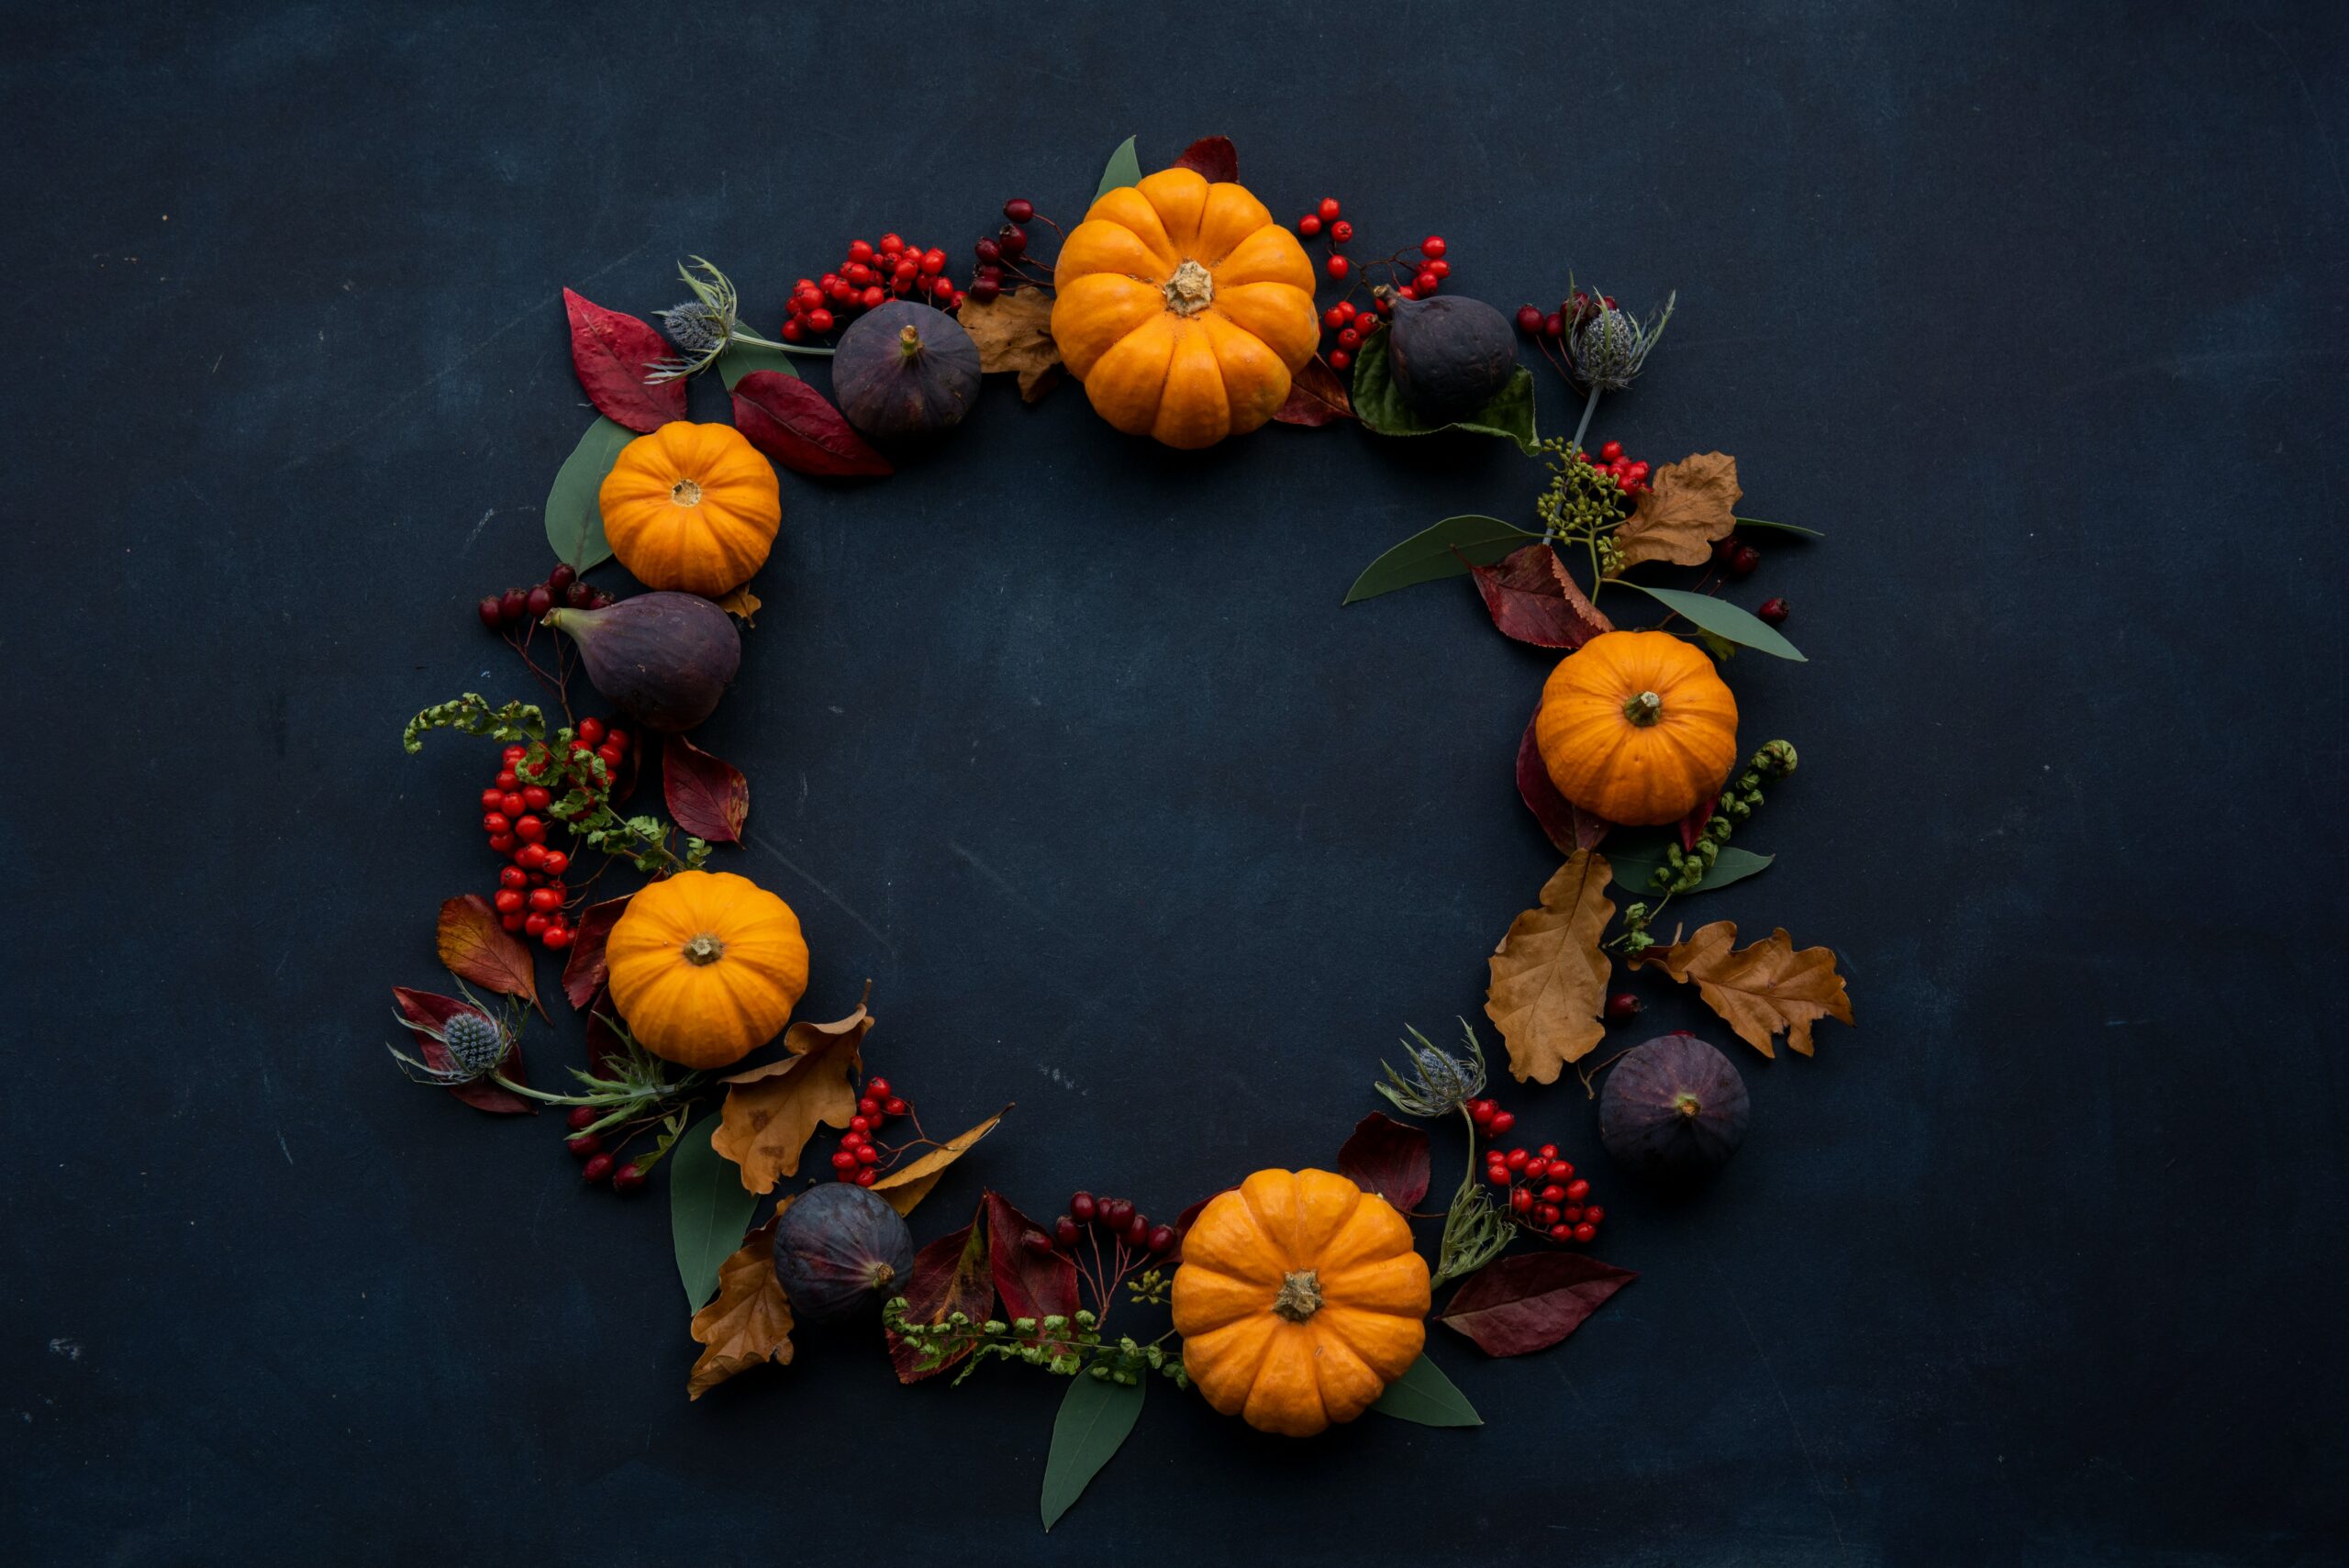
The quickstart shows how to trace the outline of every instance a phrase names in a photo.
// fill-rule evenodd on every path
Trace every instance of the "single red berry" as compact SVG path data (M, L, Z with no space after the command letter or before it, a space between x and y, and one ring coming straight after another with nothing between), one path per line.
M880 1159L879 1151L868 1142L860 1144L853 1150L853 1157L859 1163L866 1165L878 1165Z
M503 854L512 851L515 841L510 833L491 835L488 841L490 849L495 852Z
M512 888L501 888L494 896L494 907L501 914L518 914L523 911L525 905L525 895L521 891Z
M551 886L540 886L531 891L528 895L528 907L531 910L540 912L551 912L560 907L562 901L562 894Z
M849 1171L853 1169L857 1163L853 1150L842 1149L830 1155L830 1162L835 1171Z
M526 596L526 612L533 620L541 617L554 607L554 596L547 587L542 584L530 588Z
M510 933L520 934L525 923L525 916L518 912L502 914L499 917L501 928Z
M1006 201L1003 209L1005 217L1013 223L1026 224L1033 217L1035 210L1031 202L1023 198L1015 198Z
M1503 1158L1506 1164L1513 1172L1522 1171L1528 1163L1531 1157L1523 1148L1509 1150Z
M1542 326L1542 330L1545 337L1554 339L1562 338L1564 331L1564 320L1561 315L1553 313L1545 317Z
M1332 279L1342 281L1349 275L1350 264L1345 256L1333 254L1327 259L1326 271Z
M575 929L566 925L551 925L540 939L543 945L552 951L561 951L569 947L575 939Z
M1787 601L1783 597L1774 597L1764 602L1757 611L1758 617L1767 624L1775 627L1784 624L1790 613Z
M587 608L592 602L595 592L593 585L583 580L573 582L565 592L564 602L570 608Z
M1583 1213L1584 1220L1594 1225L1603 1222L1604 1211L1600 1206L1593 1205L1586 1207Z
M1429 262L1420 270L1439 279L1448 278L1451 274L1451 268L1448 261L1435 260Z
M1510 1183L1510 1175L1505 1165L1490 1165L1486 1171L1486 1179L1492 1184L1498 1186L1508 1186Z
M1333 331L1342 328L1353 317L1353 312L1341 302L1325 312L1322 319L1325 329Z
M1729 559L1729 567L1733 575L1742 578L1751 574L1758 566L1761 561L1760 552L1749 545L1740 545Z
M879 1173L876 1168L860 1167L857 1171L854 1177L855 1184L863 1187L870 1187L875 1184Z
M515 853L514 858L517 862L527 868L539 868L542 866L549 852L540 843L526 842Z
M1353 228L1349 221L1340 220L1330 225L1330 237L1333 244L1341 244L1350 242L1353 236Z
M583 1130L566 1139L566 1147L575 1157L584 1161L600 1152L604 1147L599 1135Z
M477 611L479 617L485 628L494 631L500 628L504 618L501 595L489 595L482 598L478 603Z
M891 1094L891 1086L888 1081L883 1077L875 1076L869 1079L863 1086L863 1096L877 1099L886 1099Z
M527 811L527 804L518 791L502 794L496 810L510 818L518 818Z
M1447 243L1442 236L1431 235L1421 242L1419 249L1423 256L1431 260L1442 259L1446 253L1448 248Z
M501 869L499 875L500 886L506 888L521 888L527 886L529 873L518 866L509 865Z
M1424 297L1439 292L1441 284L1441 278L1431 271L1423 271L1415 275L1412 286L1418 296Z
M1530 337L1537 335L1542 330L1543 314L1537 306L1526 305L1520 307L1515 316L1515 323L1520 334Z
M1472 1118L1479 1128L1486 1127L1498 1110L1497 1101L1487 1098L1470 1102L1469 1108Z
M882 1114L880 1103L868 1096L859 1098L856 1108L857 1114L872 1120L877 1120Z
M852 1150L869 1143L870 1140L866 1133L852 1129L842 1135L841 1141L842 1149Z
M1617 991L1607 997L1604 1008L1604 1018L1610 1022L1621 1022L1636 1017L1642 1009L1642 1003L1637 995L1628 991Z
M1415 300L1419 296L1415 285L1406 284L1396 290L1397 297L1407 300Z
M1546 1160L1556 1160L1558 1152L1557 1147L1553 1144L1545 1143L1538 1147L1536 1153Z
M534 815L526 815L515 820L512 827L516 836L527 842L536 843L543 840L548 828L544 820Z
M1575 1227L1573 1233L1574 1240L1578 1243L1587 1243L1595 1240L1597 1232L1597 1227L1586 1221Z
M1163 1254L1172 1251L1175 1241L1175 1233L1171 1226L1158 1225L1150 1231L1145 1243L1151 1252L1157 1254Z
M577 577L577 571L568 563L559 563L550 571L546 585L552 591L559 594L565 590Z
M509 625L519 621L527 612L528 594L520 588L509 588L500 596L500 616L503 622Z
M1028 246L1028 236L1024 229L1015 224L1008 225L998 233L997 241L1002 253L1006 257L1016 260L1023 255Z
M607 733L607 728L603 720L592 716L580 720L575 730L577 739L590 748L601 743Z
M1021 1238L1022 1244L1027 1250L1039 1254L1050 1254L1057 1249L1053 1237L1041 1231L1028 1231Z
M573 1132L583 1131L599 1118L600 1113L596 1106L582 1106L571 1108L566 1118L567 1125Z
M524 933L528 938L536 939L541 937L549 927L551 916L542 912L535 912L525 916Z
M1081 1232L1077 1221L1069 1215L1063 1215L1054 1221L1054 1238L1058 1246L1063 1249L1073 1247L1079 1239Z
M1497 1137L1505 1134L1513 1128L1517 1119L1512 1112L1501 1111L1496 1114L1487 1129L1490 1135Z
M494 835L503 834L511 831L513 822L503 813L501 797L501 809L486 812L482 819L484 832Z
M1564 1207L1562 1213L1564 1219L1569 1225L1581 1223L1585 1217L1585 1209L1580 1206L1570 1205Z
M1338 218L1341 210L1339 201L1333 197L1324 197L1318 205L1318 216L1325 222Z
M484 792L480 798L480 804L484 814L495 813L501 811L503 799L503 791L495 788L491 788Z
M782 328L782 339L787 342L798 342L803 340L807 334L807 330L801 319L795 317L785 322Z
M1320 233L1323 226L1322 221L1317 214L1308 214L1298 219L1296 227L1301 237L1313 238Z
M1097 1211L1100 1221L1112 1231L1122 1230L1130 1222L1135 1208L1130 1200L1113 1198L1101 1201Z
M980 278L973 282L968 292L969 298L983 304L992 302L999 296L1001 285L992 279Z
M1553 1178L1562 1181L1573 1179L1575 1168L1570 1161L1557 1160L1553 1162L1551 1173Z
M1330 350L1327 358L1332 370L1342 371L1349 369L1352 362L1352 354L1345 350L1339 349Z
M1350 350L1359 346L1362 339L1362 333L1352 326L1340 330L1337 340L1343 350Z
M809 312L805 318L807 329L818 334L829 332L834 327L835 317L832 312L827 309L819 308Z
M1715 541L1712 548L1713 557L1716 562L1726 565L1743 543L1733 533Z
M981 239L974 243L974 251L981 262L994 263L1001 258L1000 249L994 237L988 236Z
M1523 1168L1523 1175L1530 1181L1538 1181L1548 1172L1549 1161L1538 1156L1530 1157Z
M1138 1211L1132 1216L1124 1232L1124 1240L1130 1246L1146 1247L1152 1228L1147 1217Z
M597 1153L586 1161L582 1172L583 1179L590 1184L600 1184L610 1178L615 1163L612 1156L607 1153Z
M1602 462L1611 463L1623 457L1623 449L1620 441L1610 439L1603 444L1598 450L1598 456Z
M1543 1187L1539 1195L1542 1201L1553 1205L1563 1203L1564 1196L1564 1188L1554 1184Z
M543 811L551 806L553 798L551 793L541 785L526 785L518 794L524 808L534 811Z
M1555 1225L1560 1220L1560 1210L1557 1206L1546 1203L1533 1205L1532 1214L1536 1223L1545 1228Z
M615 1193L624 1195L641 1190L648 1183L648 1174L638 1167L634 1162L620 1166L612 1176L612 1188Z
M1375 297L1375 304L1377 314L1383 317L1391 315L1393 307L1392 299L1384 295Z
M1566 1196L1569 1202L1578 1203L1586 1197L1590 1190L1590 1184L1587 1180L1578 1178L1566 1184Z
M1069 1213L1080 1222L1089 1223L1095 1217L1097 1209L1096 1200L1089 1192L1079 1191L1072 1196L1069 1206Z
M946 252L942 249L933 247L924 251L919 261L919 270L922 273L934 276L944 271L948 259Z
M908 1112L908 1103L900 1097L892 1096L884 1102L884 1109L889 1117L902 1117Z
M1636 481L1647 477L1652 471L1649 464L1643 461L1631 462L1628 473L1631 478Z

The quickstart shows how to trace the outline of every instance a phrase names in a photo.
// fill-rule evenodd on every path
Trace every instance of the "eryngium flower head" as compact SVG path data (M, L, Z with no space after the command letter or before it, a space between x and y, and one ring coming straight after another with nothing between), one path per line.
M1387 1080L1374 1086L1406 1114L1419 1117L1436 1117L1457 1112L1485 1087L1486 1077L1481 1050L1472 1027L1462 1025L1469 1054L1464 1058L1455 1057L1436 1047L1414 1028L1408 1029L1409 1039L1405 1040L1406 1073L1382 1062Z
M1656 315L1647 323L1609 303L1579 317L1567 335L1564 348L1575 379L1584 386L1616 392L1626 388L1642 370L1667 324L1677 298L1670 295Z

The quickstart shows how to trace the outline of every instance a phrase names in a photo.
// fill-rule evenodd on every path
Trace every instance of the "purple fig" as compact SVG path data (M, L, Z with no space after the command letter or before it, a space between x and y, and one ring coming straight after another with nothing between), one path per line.
M652 730L681 733L701 724L715 708L740 662L740 639L728 613L710 601L690 594L663 591L634 595L600 609L557 608L545 615L542 623L570 636L578 647L584 667L596 689L629 717Z

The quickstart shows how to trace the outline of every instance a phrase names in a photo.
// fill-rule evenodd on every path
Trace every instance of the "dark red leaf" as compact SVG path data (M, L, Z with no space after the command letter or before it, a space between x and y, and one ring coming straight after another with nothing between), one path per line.
M1227 137L1212 136L1195 141L1175 161L1175 166L1193 169L1210 182L1237 182L1238 176L1236 149Z
M664 796L672 817L687 834L713 842L739 842L749 807L748 781L740 771L678 735L669 735L662 741L662 782Z
M1596 848L1604 840L1613 825L1573 805L1558 792L1539 752L1535 736L1535 722L1530 720L1521 739L1517 762L1517 779L1520 796L1555 848L1569 856L1577 850Z
M993 1282L1008 1319L1073 1315L1078 1308L1078 1276L1074 1262L1065 1254L1031 1244L1030 1238L1050 1236L1003 1197L990 1191L985 1195L983 1205L986 1216Z
M1684 852L1694 853L1718 803L1717 797L1709 797L1679 822L1678 828Z
M562 975L562 988L573 1009L584 1008L604 986L607 975L606 945L612 927L629 901L627 895L590 905L579 917Z
M462 1012L485 1017L480 1009L458 998L394 986L395 1008L415 1037L421 1059L428 1066L445 1070L453 1064L445 1046L424 1032L426 1029L444 1029L450 1018ZM485 1079L449 1086L448 1093L463 1103L493 1115L536 1114L536 1105ZM503 1075L518 1084L527 1084L519 1041L500 1069Z
M913 1269L905 1291L907 1321L925 1324L941 1322L955 1311L964 1312L974 1324L992 1318L996 1296L986 1229L976 1214L972 1222L929 1243L916 1254ZM969 1346L930 1367L920 1368L917 1347L892 1332L888 1337L890 1354L901 1383L908 1384L942 1373L968 1354Z
M1399 1211L1409 1212L1426 1196L1431 1180L1430 1135L1423 1129L1374 1111L1363 1118L1338 1154L1338 1170L1365 1190L1380 1195Z
M1318 354L1297 373L1287 398L1273 417L1275 422L1317 428L1353 416L1348 387Z
M569 318L573 364L582 385L601 414L628 428L647 434L665 423L685 417L686 388L683 379L653 384L644 379L652 364L670 356L670 346L653 328L638 317L600 306L568 288L562 291Z
M1496 627L1513 639L1542 647L1574 649L1613 628L1566 574L1553 548L1545 541L1518 549L1494 566L1471 564L1471 571Z
M518 937L504 929L496 911L478 895L470 894L444 901L440 907L436 929L437 951L442 964L460 978L540 1006L531 950Z
M1436 1318L1472 1340L1489 1354L1498 1357L1520 1355L1548 1348L1563 1340L1637 1273L1574 1252L1551 1251L1507 1256L1471 1274Z
M607 1020L618 1016L607 984L596 994L587 1011L584 1036L592 1070L609 1077L627 1058L627 1048L619 1034Z
M830 402L806 381L774 371L759 371L742 376L731 393L736 428L756 447L781 466L796 473L819 476L885 475L894 472L889 462L860 437Z

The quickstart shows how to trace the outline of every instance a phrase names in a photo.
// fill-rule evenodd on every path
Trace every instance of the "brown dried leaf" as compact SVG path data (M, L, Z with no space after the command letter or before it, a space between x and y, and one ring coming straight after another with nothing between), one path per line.
M1486 1013L1502 1033L1513 1078L1553 1083L1565 1064L1588 1054L1605 1036L1600 1018L1612 965L1599 940L1616 906L1605 895L1612 868L1595 850L1581 850L1573 855L1542 889L1541 906L1520 914L1491 959Z
M1849 1026L1854 1021L1850 1001L1832 951L1822 946L1797 951L1783 929L1742 950L1732 951L1737 933L1734 923L1723 920L1702 927L1685 940L1632 956L1631 967L1662 966L1679 984L1695 980L1702 1001L1765 1057L1775 1056L1773 1036L1784 1030L1791 1049L1806 1056L1812 1054L1811 1024L1820 1018L1832 1018Z
M1043 290L1027 286L988 302L966 300L957 317L979 350L982 373L1017 373L1022 401L1035 403L1059 380L1062 360L1050 328L1053 299Z
M437 951L442 964L462 979L538 1006L533 960L528 947L513 934L503 929L495 909L478 895L470 894L445 901L440 908L436 934Z
M1002 1111L925 1154L877 1179L870 1189L881 1195L900 1216L908 1214L932 1190L948 1167L996 1127L1013 1106L1008 1104Z
M1658 468L1631 517L1621 525L1615 537L1624 568L1657 559L1683 565L1700 565L1710 557L1712 542L1727 536L1734 528L1734 508L1742 493L1737 480L1734 458L1714 452L1696 455Z
M688 1380L689 1398L694 1399L740 1372L767 1362L788 1365L794 1352L789 1338L794 1323L788 1302L773 1266L774 1218L749 1235L743 1246L720 1264L718 1295L691 1318L691 1338L707 1347L696 1362ZM793 1199L785 1198L775 1210L778 1218Z
M716 601L719 606L743 621L745 627L755 627L755 616L762 606L763 601L745 586L736 588Z
M860 1043L874 1020L863 1006L846 1018L829 1024L795 1023L785 1031L786 1058L724 1079L729 1087L712 1147L740 1167L744 1188L760 1195L773 1191L780 1178L796 1174L802 1153L818 1124L845 1129L855 1114L856 1092L852 1080L860 1064Z

